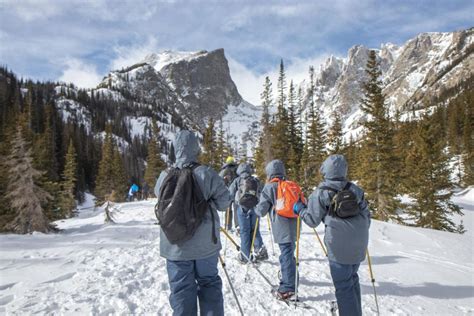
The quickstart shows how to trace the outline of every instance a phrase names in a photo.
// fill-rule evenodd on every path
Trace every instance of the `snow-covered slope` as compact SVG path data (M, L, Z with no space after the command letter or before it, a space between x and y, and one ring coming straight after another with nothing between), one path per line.
M159 255L159 231L153 212L154 200L147 201L119 204L114 212L117 224L104 224L103 210L83 207L78 217L58 222L58 226L63 229L62 233L49 235L37 234L22 236L8 234L0 236L0 314L132 314L150 314L171 315L168 300L169 290L164 260ZM472 189L454 198L455 202L466 208L464 221L469 232L463 235L402 226L376 221L371 222L370 247L381 315L466 315L474 313L474 280L473 235L474 193ZM251 267L248 271L248 280L244 280L247 268L235 261L236 251L227 243L226 261L228 271L234 284L245 313L249 315L329 315L329 301L335 300L327 262L312 230L304 227L302 232L300 256L300 296L307 308L294 309L274 300L269 292L270 288ZM360 269L364 315L375 315L375 304L367 266L365 261ZM260 268L272 282L277 283L278 263L278 250L267 262L261 263ZM238 310L222 270L220 274L223 279L226 315L238 315ZM264 240L271 254L271 243L266 223L264 220L261 226ZM322 236L324 230L320 227L317 232Z

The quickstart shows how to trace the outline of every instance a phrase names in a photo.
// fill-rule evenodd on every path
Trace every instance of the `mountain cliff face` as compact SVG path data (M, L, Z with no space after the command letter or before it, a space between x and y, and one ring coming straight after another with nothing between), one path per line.
M422 109L427 104L433 105L440 96L466 81L472 81L474 76L474 28L462 31L445 33L422 33L399 47L393 44L382 44L381 48L376 50L379 60L386 101L392 114L399 110L402 114ZM369 48L357 44L349 50L347 58L330 57L317 71L316 92L316 103L321 110L329 125L331 121L331 111L337 110L344 114L346 133L358 131L358 122L365 117L360 109L360 103L363 95L362 84L367 78L365 71ZM307 89L308 83L303 81L302 86Z
M129 130L130 138L144 136L149 128L151 116L159 122L164 139L170 142L174 137L173 133L165 131L175 131L184 127L193 129L198 132L202 131L210 118L223 121L228 133L229 141L236 145L255 138L249 132L247 128L260 119L260 109L244 101L240 95L235 84L232 80L223 48L214 51L184 52L166 51L158 54L154 53L147 56L142 61L123 69L110 72L96 88L90 90L89 94L106 101L110 100L122 102L120 111L129 111L130 115L122 119ZM79 120L83 117L75 117L75 113L80 111L68 111L69 107L62 107L66 119ZM59 104L72 103L63 97ZM237 119L235 113L246 113ZM81 108L80 104L75 101L75 108Z

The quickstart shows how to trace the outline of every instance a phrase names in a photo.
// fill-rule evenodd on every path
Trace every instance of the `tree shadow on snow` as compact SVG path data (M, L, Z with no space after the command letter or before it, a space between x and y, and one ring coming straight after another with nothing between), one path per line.
M374 266L375 265L392 264L397 263L401 260L399 259L407 259L406 257L400 256L371 256L371 262ZM367 264L367 260L363 263L366 264Z
M474 297L474 286L461 285L461 286L446 285L430 282L426 282L419 285L409 286L405 286L391 282L377 282L376 289L378 295L388 295L404 297L410 297L416 295L439 299L457 299L470 298ZM372 286L361 285L361 292L367 294L372 293Z

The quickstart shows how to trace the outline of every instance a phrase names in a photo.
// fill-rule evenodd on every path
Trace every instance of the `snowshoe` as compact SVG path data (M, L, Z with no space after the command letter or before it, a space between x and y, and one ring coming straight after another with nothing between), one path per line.
M256 261L260 261L267 260L269 258L267 250L263 245L260 249L258 249L255 255L255 259Z

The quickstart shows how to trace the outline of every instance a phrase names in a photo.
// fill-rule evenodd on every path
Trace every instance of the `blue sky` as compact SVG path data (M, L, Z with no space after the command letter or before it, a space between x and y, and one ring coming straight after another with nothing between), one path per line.
M218 0L188 1L114 0L0 0L0 62L21 76L44 80L56 80L71 81L82 87L94 87L108 71L138 62L147 54L167 49L192 51L205 49L210 50L223 47L229 60L232 75L243 97L256 104L265 74L274 77L280 58L284 58L288 71L288 77L299 81L305 77L309 65L319 66L329 55L345 56L352 45L361 44L371 47L380 47L381 43L390 42L400 44L422 32L439 32L459 30L474 26L474 0L418 1L347 0L313 1Z

